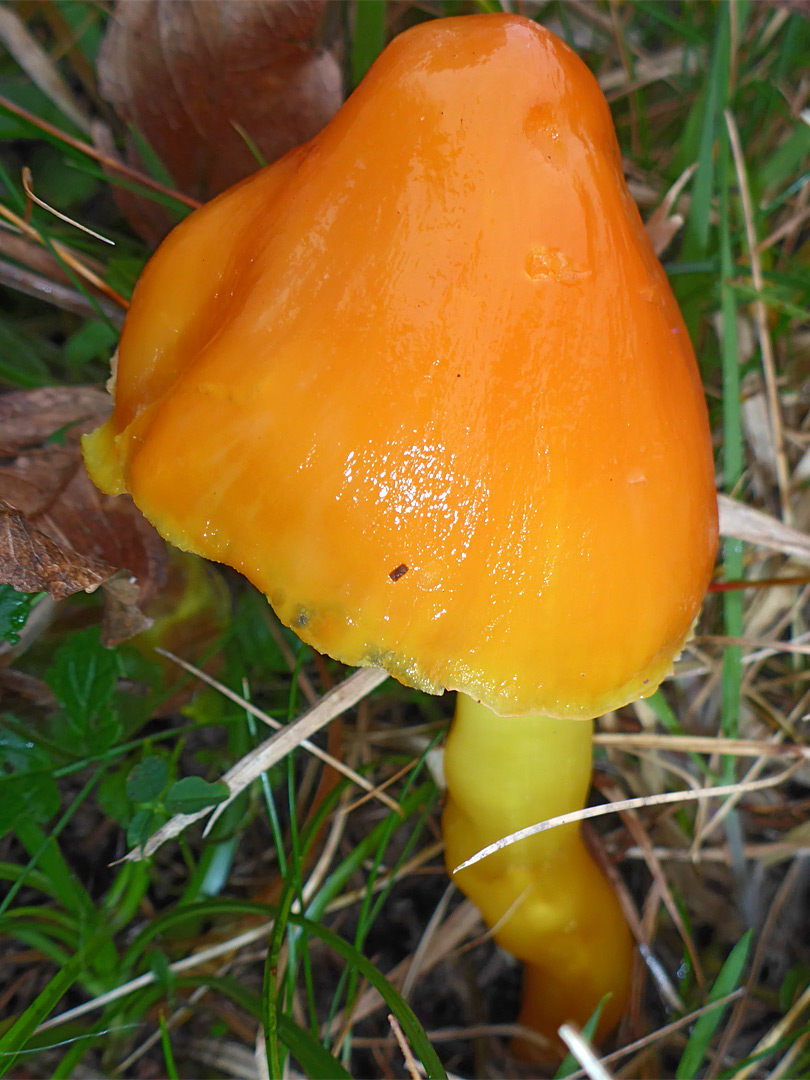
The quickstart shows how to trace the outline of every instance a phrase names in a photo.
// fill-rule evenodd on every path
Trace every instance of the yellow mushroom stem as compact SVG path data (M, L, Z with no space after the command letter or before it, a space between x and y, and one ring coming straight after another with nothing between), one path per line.
M576 824L551 829L506 847L455 875L456 884L476 904L489 928L497 925L496 942L526 964L520 1022L556 1041L557 1027L568 1020L584 1025L606 993L611 995L603 1007L599 1029L605 1033L617 1023L627 1003L632 953L631 935L615 894L605 874L592 859ZM583 807L590 785L592 762L592 721L559 720L537 715L502 717L460 693L444 759L448 796L443 822L447 867L450 872L481 848L525 827Z

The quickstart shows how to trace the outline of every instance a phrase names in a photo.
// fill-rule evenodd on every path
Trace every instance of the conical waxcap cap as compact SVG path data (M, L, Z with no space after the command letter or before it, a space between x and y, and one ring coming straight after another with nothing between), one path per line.
M86 445L90 471L107 490L129 490L147 517L175 544L238 568L266 594L281 619L315 647L350 664L379 664L403 681L427 690L462 689L503 713L591 716L655 688L687 634L709 579L716 545L715 495L707 417L695 361L680 314L626 187L608 108L587 67L552 34L520 16L486 15L428 22L397 37L320 136L196 212L164 242L139 282L121 342L114 417Z

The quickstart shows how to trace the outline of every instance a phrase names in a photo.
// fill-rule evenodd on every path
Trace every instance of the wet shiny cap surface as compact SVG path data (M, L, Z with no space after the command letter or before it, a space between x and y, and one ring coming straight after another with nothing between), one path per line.
M147 517L174 544L236 567L265 593L281 619L316 648L350 664L373 664L424 690L462 689L502 713L592 716L655 688L686 636L709 579L716 545L715 492L706 412L692 349L674 299L626 188L609 112L595 81L580 60L550 32L516 15L480 15L426 22L395 39L336 117L316 139L216 199L174 230L149 263L136 289L121 341L114 416L86 445L87 467L105 490L129 490Z

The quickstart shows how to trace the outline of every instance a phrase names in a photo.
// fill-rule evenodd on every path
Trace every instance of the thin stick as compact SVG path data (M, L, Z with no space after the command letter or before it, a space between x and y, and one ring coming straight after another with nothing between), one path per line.
M720 635L707 635L703 636L696 636L694 640L698 643L772 650L773 655L781 652L802 655L810 655L810 644L799 643L795 641L784 641Z
M632 752L636 750L659 750L663 752L699 753L711 755L716 754L744 757L767 757L776 758L793 757L810 759L810 747L797 745L779 745L761 740L727 739L711 736L677 736L641 733L595 733L594 744Z
M423 969L423 961L426 956L431 945L436 931L444 919L448 904L455 890L455 886L451 882L445 890L430 918L423 932L420 940L410 960L409 966L400 991L404 1000L408 1001L413 988Z
M182 204L194 209L202 205L199 201L159 182L118 160L100 152L92 145L69 135L65 132L18 105L3 95L0 95L0 107L30 123L41 130L85 154L110 169L135 181L146 188L169 197Z
M0 39L28 77L42 92L53 103L83 132L89 134L92 126L91 119L76 100L69 87L60 74L53 60L29 31L23 20L12 10L10 5L1 5L0 10Z
M230 798L219 805L209 821L209 828L222 810L257 777L340 714L350 708L388 677L387 672L377 668L365 668L357 671L327 694L312 708L306 712L296 721L284 727L274 735L241 759L221 779L229 786ZM177 814L158 830L142 845L137 846L125 856L125 861L139 861L154 853L162 844L183 832L186 827L209 814L209 808L190 814ZM244 708L251 708L251 704L239 698L239 704Z
M622 1047L601 1058L603 1064L615 1062L626 1056L662 1040L682 1028L691 1024L702 1015L723 1007L736 1000L745 994L745 989L740 987L729 994L671 1022L656 1031ZM568 1080L579 1080L587 1075L582 1069L571 1074ZM435 1038L437 1033L431 1032L430 1037Z
M101 234L56 209L36 195L33 190L33 178L31 170L27 165L22 168L22 183L26 196L35 204L60 220L104 243L115 247L115 242Z
M810 855L810 845L806 842L775 842L771 843L755 844L747 844L743 846L743 853L746 859L755 860L767 860L768 865L794 858L798 855ZM717 863L729 866L731 857L727 847L722 846L703 848L695 854L688 849L657 846L652 849L660 860L688 863L694 866L704 863ZM621 856L625 859L645 860L645 853L641 848L635 845L623 851Z
M690 791L671 792L629 799L619 802L587 808L557 816L517 831L481 849L452 870L453 875L510 845L553 828L595 818L616 812L647 807L690 802L704 799L734 795L741 791L751 792L777 786L794 774L804 763L800 760L775 777L746 784L732 784Z
M155 651L174 662L184 670L198 678L230 700L239 705L253 716L277 731L282 730L285 726L248 700L195 666L166 650L157 647ZM381 786L376 786L352 768L308 740L304 739L300 745L322 761L341 773L368 793L369 798L376 797L393 811L402 817L402 810L398 803L384 793Z
M387 1019L401 1051L411 1080L422 1080L422 1075L419 1070L417 1061L406 1039L399 1022L393 1014L389 1013Z
M0 216L10 222L20 231L39 244L46 248L50 247L55 255L98 290L103 293L125 310L129 307L129 302L108 284L66 245L57 240L47 242L43 236L28 222L23 219L4 205L0 203Z
M735 794L722 804L713 817L703 824L701 828L697 830L689 850L694 854L699 851L707 837L715 830L736 806L742 796L741 794ZM763 771L767 763L764 755L757 758L742 780L742 784L751 783ZM781 732L777 732L776 739L781 739Z
M558 1030L559 1036L567 1046L582 1068L585 1074L592 1080L611 1080L610 1075L600 1061L578 1027L570 1022L562 1025Z
M97 317L97 313L92 304L82 292L49 277L0 259L0 284L69 312L85 317ZM96 301L103 314L116 328L123 324L123 315L119 308L100 296Z
M672 894L668 881L661 865L655 854L653 843L637 813L630 810L622 812L622 817L633 839L646 856L646 863L653 880L657 882L661 898L677 931L688 951L699 987L703 990L704 980L700 959L690 934L686 926ZM601 786L605 796L614 801L614 795L621 795L621 791L611 784Z
M734 1075L734 1080L744 1080L756 1069L761 1068L761 1062L757 1057L764 1052L776 1046L787 1033L793 1024L810 1004L810 987L807 987L783 1018L771 1028L753 1049L749 1056L756 1059L737 1071Z
M229 799L218 805L207 822L202 836L207 836L219 817L250 782L299 746L308 741L307 736L314 734L343 712L350 708L389 677L386 671L376 668L359 669L322 698L318 703L292 723L280 728L277 733L235 766L223 777L232 789ZM363 788L371 783L330 755L330 764L341 772L350 771ZM380 795L382 801L392 802L384 793ZM397 813L402 817L402 811L398 808Z

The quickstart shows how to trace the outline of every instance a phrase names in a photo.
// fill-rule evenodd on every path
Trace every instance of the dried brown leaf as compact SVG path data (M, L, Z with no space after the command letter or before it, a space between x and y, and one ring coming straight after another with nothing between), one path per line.
M769 514L745 505L720 493L718 503L721 536L735 538L785 554L805 564L810 564L810 536L783 523Z
M0 666L0 696L3 700L4 707L8 707L10 700L12 711L19 711L31 706L37 711L56 709L58 702L53 691L44 680L15 668Z
M106 599L103 632L106 643L118 643L149 625L141 610L165 575L165 544L127 497L111 498L100 493L87 476L81 456L80 436L103 420L109 411L109 396L92 387L77 387L14 392L0 398L0 520L0 580L22 591L46 591L57 600L80 590L91 591L104 585Z
M646 229L656 255L660 257L666 250L684 224L684 218L679 214L670 214L668 208L663 204L655 210L646 223Z
M101 639L106 646L114 646L148 629L152 624L153 620L143 614L139 607L141 591L137 579L131 576L128 571L122 570L115 573L102 583L105 600L104 612L102 620Z
M4 500L0 500L0 581L22 592L48 591L57 601L81 590L92 591L114 572L114 568L100 560L81 555L64 545L56 543L30 524L24 515Z
M100 90L123 120L138 130L184 192L205 201L257 169L257 162L242 133L246 133L269 163L316 134L332 116L342 102L341 70L333 54L317 44L326 6L323 0L241 0L119 0L102 46L98 64ZM137 161L135 147L129 146L130 160Z
M658 257L662 255L684 224L684 217L679 213L673 211L681 194L697 168L693 164L684 171L666 193L661 203L652 214L646 223L645 227L655 252Z
M79 434L106 418L110 408L109 396L94 386L69 388L57 387L42 388L32 392L12 392L0 396L0 455L5 458L15 455L24 449L38 446L54 438L55 434L65 429L63 441L78 441ZM70 431L73 426L77 431Z

